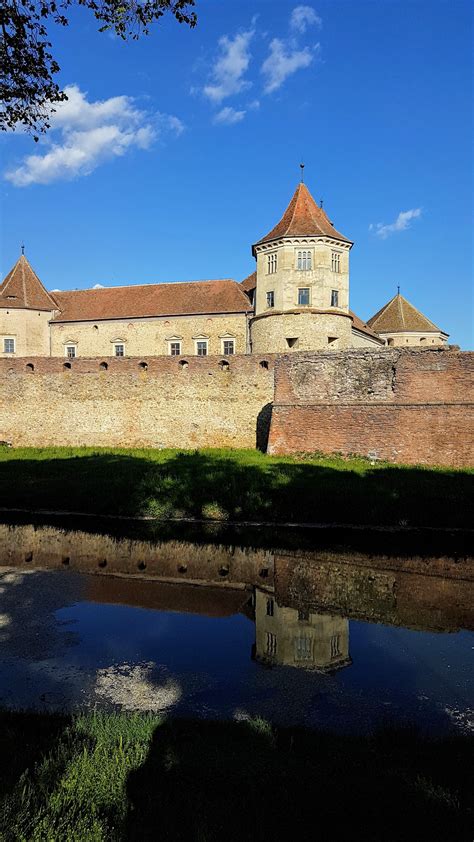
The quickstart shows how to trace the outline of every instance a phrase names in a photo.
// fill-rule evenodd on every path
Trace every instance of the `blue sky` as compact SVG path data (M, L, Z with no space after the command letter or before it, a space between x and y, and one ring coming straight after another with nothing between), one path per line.
M60 85L69 86L70 103L53 118L53 130L39 144L22 134L2 136L2 226L0 268L3 277L17 258L21 241L32 264L49 289L225 277L240 280L255 268L250 248L281 216L299 180L299 161L305 159L305 180L316 199L324 197L324 206L337 228L355 242L351 255L351 307L366 320L401 287L402 293L464 347L472 347L472 91L469 80L472 43L471 3L460 0L341 2L238 2L197 0L198 26L192 31L170 19L154 27L151 36L126 44L107 34L98 34L93 16L84 9L74 10L68 30L55 28L50 32L61 68Z

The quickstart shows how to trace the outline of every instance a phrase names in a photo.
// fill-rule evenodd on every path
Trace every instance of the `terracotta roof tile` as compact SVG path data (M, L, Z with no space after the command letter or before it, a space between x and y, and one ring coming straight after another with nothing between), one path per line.
M91 321L104 319L183 315L192 315L226 313L241 313L251 310L249 301L241 285L234 280L215 280L127 286L70 291L54 293L61 311L54 320L59 322Z
M398 293L368 321L368 325L379 333L394 332L440 332L439 328L411 304L402 296Z
M254 271L241 282L241 286L247 293L250 292L256 288L257 276L256 270Z
M335 229L324 210L317 205L304 183L300 183L297 188L283 216L277 225L264 237L258 241L257 245L283 237L312 236L326 236L353 244L347 238Z
M59 309L54 299L47 291L24 255L21 255L11 270L0 285L0 308L7 308L11 309L18 308L24 309L45 310L49 311Z
M349 311L353 321L352 326L359 331L368 335L374 338L379 339L382 344L384 342L379 335L373 330L369 327L367 323L363 322L353 311Z

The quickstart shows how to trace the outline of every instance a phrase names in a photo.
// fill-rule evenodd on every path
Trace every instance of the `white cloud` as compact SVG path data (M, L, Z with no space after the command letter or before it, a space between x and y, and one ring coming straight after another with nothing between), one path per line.
M390 224L385 224L379 223L375 224L371 223L369 226L369 230L374 232L378 236L383 239L385 239L392 234L396 232L405 230L410 227L410 223L412 220L420 217L422 212L421 208L416 208L399 213L395 221Z
M211 72L211 82L203 88L204 95L214 103L219 104L227 97L237 94L250 87L251 83L243 78L248 68L251 59L250 44L255 32L253 26L250 30L238 33L232 39L225 35L219 39L220 54Z
M231 107L223 107L215 116L213 122L216 124L228 125L232 125L242 121L246 113L246 110L237 110Z
M56 106L56 111L51 116L51 129L47 141L48 147L44 154L27 155L18 167L7 171L4 177L18 187L24 187L34 183L47 184L57 180L70 179L89 174L104 161L124 154L131 148L147 149L159 135L168 130L178 135L185 129L178 117L158 113L152 115L135 107L133 98L126 96L112 97L104 101L89 102L85 93L75 84L64 88L69 100Z
M263 64L261 70L265 78L264 93L268 94L279 89L288 77L300 69L308 67L312 63L315 51L319 48L319 44L312 48L306 47L300 49L290 46L280 39L274 38L270 44L270 52Z
M305 32L308 26L315 25L320 27L322 23L320 16L315 11L312 7L305 5L299 5L293 9L290 19L290 28L301 34Z

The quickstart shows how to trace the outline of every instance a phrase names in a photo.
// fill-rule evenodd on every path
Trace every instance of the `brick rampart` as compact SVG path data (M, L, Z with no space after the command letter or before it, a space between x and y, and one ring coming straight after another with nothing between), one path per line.
M226 361L217 356L201 358L150 357L100 360L79 358L68 362L62 358L0 359L0 440L10 441L14 446L138 446L187 448L208 447L255 448L258 434L265 440L269 417L268 406L273 400L274 357L236 355Z
M447 348L431 349L366 349L310 354L285 355L278 359L275 372L275 394L268 450L274 454L313 452L356 454L399 463L461 466L474 465L474 354Z

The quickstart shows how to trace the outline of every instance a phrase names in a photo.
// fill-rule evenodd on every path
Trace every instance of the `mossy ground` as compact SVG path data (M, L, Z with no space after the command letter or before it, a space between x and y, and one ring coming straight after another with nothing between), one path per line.
M188 451L141 449L134 450L77 448L13 449L1 448L0 453L0 499L5 507L20 508L163 518L186 517L222 521L249 521L404 526L468 527L474 502L474 471L371 463L363 459L316 456L305 458L267 456L257 451L237 450L210 450Z
M407 840L420 839L460 842L470 839L471 766L473 743L467 736L429 740L409 730L386 732L367 737L273 728L262 719L234 722L165 720L150 714L82 714L75 718L3 711L0 715L0 839L39 842L115 842L119 840L248 841L291 839L306 840Z

